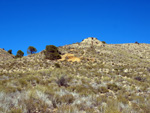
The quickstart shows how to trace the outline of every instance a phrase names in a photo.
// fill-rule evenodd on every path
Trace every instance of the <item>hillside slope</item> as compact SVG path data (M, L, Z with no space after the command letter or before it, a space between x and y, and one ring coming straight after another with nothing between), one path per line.
M0 61L4 61L7 60L15 58L13 57L15 56L8 53L8 52L0 48Z
M42 52L24 57L20 59L14 59L7 61L0 61L0 111L5 113L12 112L35 113L35 112L46 113L126 113L130 112L139 113L146 113L150 112L150 44L104 44L100 41L95 38L89 37L81 42L64 46L58 48L62 55L62 59L56 61L46 60L42 50Z

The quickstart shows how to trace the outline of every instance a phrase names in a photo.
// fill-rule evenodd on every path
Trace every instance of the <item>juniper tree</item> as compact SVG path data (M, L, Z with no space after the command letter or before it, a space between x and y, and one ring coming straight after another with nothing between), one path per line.
M29 46L27 50L27 54L33 54L37 52L37 49L35 47L31 46Z
M46 48L45 53L44 51L45 57L46 59L55 60L60 59L61 58L60 53L61 52L59 52L57 47L53 45L47 45Z
M16 56L14 57L19 58L20 58L24 56L24 52L23 52L20 50L18 50Z
M8 50L8 53L11 54L12 54L12 50Z

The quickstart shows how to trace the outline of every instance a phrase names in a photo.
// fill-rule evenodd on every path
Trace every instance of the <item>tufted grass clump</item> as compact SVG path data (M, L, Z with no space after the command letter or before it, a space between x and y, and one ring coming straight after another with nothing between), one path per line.
M118 98L117 96L118 101L123 103L124 104L128 104L129 102L128 98L126 98L126 96L122 94L123 95L118 95Z
M60 64L56 63L55 62L55 67L58 68L60 68Z
M78 93L82 96L86 96L91 95L96 93L94 92L96 92L94 88L82 85L75 85L77 86L73 86L69 87L69 89Z
M105 87L103 86L101 87L99 87L98 90L100 93L106 93L110 91Z
M24 101L25 106L26 104L26 108L29 113L33 113L37 111L39 112L40 111L44 113L47 111L48 111L48 106L45 102L40 99L35 99L37 98L30 97L29 99L25 100Z
M20 85L22 86L20 87L26 87L28 85L28 81L27 83L26 79L22 79L22 78L18 80Z
M111 83L107 84L108 89L115 91L117 91L121 89L121 88L114 83Z
M141 76L137 76L133 78L138 81L143 82L145 81L145 78L139 77Z
M78 106L73 105L75 106L71 105L66 105L64 104L62 105L58 108L57 113L80 113L77 107Z
M65 94L67 95L63 95L61 98L61 101L64 103L69 104L73 103L73 102L75 99L73 95L71 94Z
M67 87L68 85L67 81L68 83L68 81L66 77L62 76L59 78L58 79L56 82L60 88L62 86Z
M20 108L12 108L9 113L22 113L22 109Z

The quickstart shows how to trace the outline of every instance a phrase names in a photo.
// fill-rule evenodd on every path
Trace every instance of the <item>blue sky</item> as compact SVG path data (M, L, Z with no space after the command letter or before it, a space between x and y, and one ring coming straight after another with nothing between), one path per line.
M4 48L7 50L12 49L14 55L16 55L17 50L22 50L27 56L27 49L29 46L33 46L37 48L38 52L44 50L46 45L53 45L60 46L77 42L79 42L88 37L97 37L99 40L104 41L109 44L128 43L134 43L136 40L140 43L150 43L150 0L0 0L0 48Z

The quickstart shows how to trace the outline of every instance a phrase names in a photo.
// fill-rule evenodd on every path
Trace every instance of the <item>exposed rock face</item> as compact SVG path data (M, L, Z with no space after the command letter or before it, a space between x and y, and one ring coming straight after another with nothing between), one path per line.
M91 37L87 37L89 38L83 40L81 43L82 44L84 44L88 46L90 45L91 46L100 46L104 44L96 38Z
M14 58L14 55L9 54L8 52L0 48L0 61L8 60Z
M74 56L74 54L68 54L70 53L60 56L63 57L58 61L62 61L66 60L70 62L80 62L82 60L79 58Z
M76 43L64 46L62 47L76 48L84 48L94 46L94 47L97 46L101 46L104 44L96 38L92 37L89 37L85 39L81 42L80 43Z

